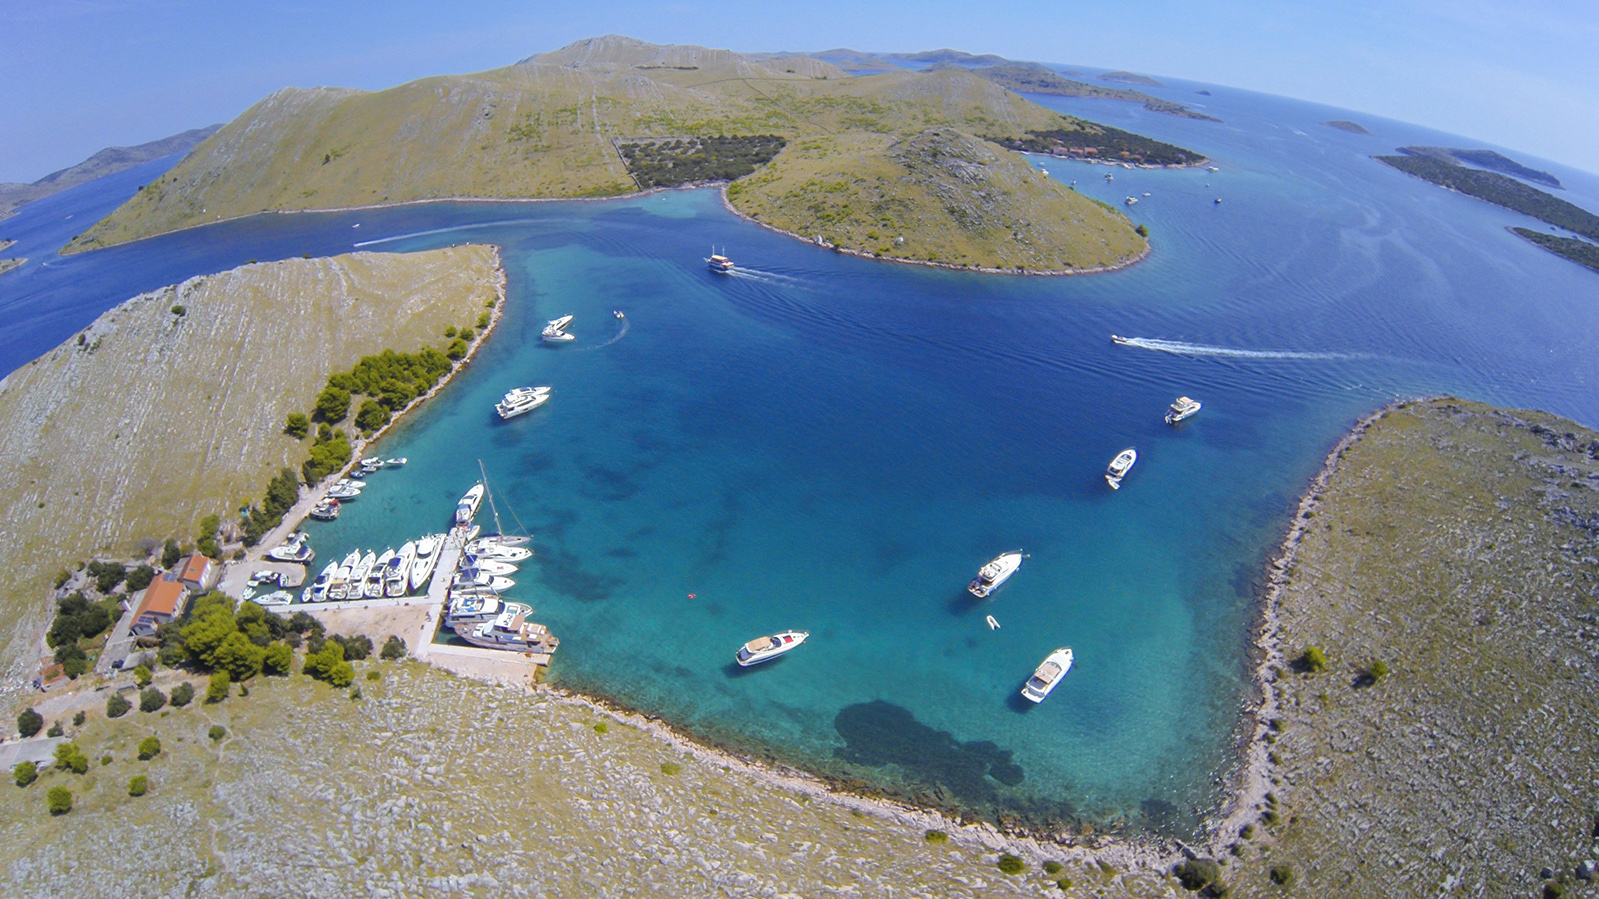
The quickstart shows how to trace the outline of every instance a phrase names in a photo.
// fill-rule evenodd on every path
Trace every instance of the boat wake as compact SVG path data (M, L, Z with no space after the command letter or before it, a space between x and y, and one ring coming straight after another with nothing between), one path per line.
M779 283L800 284L805 283L802 279L787 275L746 268L737 268L727 273L734 277L769 283Z
M627 334L630 327L631 320L624 317L617 317L621 327L613 337L606 341L596 345L580 348L580 351L584 351L595 350L609 346L619 341Z
M468 224L420 231L363 241L355 242L352 247L359 248L421 237L509 225L537 223L539 219L524 218Z
M1351 360L1370 358L1370 354L1279 350L1261 350L1234 348L1152 338L1124 338L1119 341L1120 345L1134 347L1179 355L1258 359Z

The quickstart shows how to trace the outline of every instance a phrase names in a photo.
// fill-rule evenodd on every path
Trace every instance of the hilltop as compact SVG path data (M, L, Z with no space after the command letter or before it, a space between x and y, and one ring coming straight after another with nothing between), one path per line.
M1040 133L1067 133L1090 145L1107 130L1088 122L1057 114L967 71L897 71L852 77L825 60L796 56L756 59L728 51L689 46L661 46L613 36L588 40L502 68L470 75L433 77L377 92L330 88L282 90L263 100L199 146L187 159L72 242L66 253L117 244L149 235L260 212L325 209L452 198L563 198L616 196L640 190L617 146L669 137L779 137L792 148L803 138L851 139L864 133L904 139L938 127L1002 142ZM1074 213L1064 211L1049 222L1058 255L1076 256L1079 239L1097 245L1099 237L1073 229ZM977 259L998 265L1003 246L984 244ZM1090 200L1065 197L1055 209L1087 210ZM882 227L903 231L906 220L891 217ZM936 218L938 209L918 209Z
M0 218L11 215L17 207L65 189L169 155L187 152L223 126L213 125L131 147L112 147L101 150L81 163L52 173L30 184L0 183Z
M41 636L53 610L47 602L54 574L99 552L126 559L149 553L147 540L192 539L196 522L211 513L231 520L242 505L259 500L269 479L284 466L298 468L309 452L306 442L283 434L286 414L308 410L328 376L367 354L438 344L444 327L472 323L501 291L497 255L491 247L472 245L414 254L373 253L253 264L139 295L108 311L78 335L0 380L0 515L15 524L0 531L0 558L6 559L0 613L12 624L8 642L0 647L0 667L9 686L27 683L37 672Z

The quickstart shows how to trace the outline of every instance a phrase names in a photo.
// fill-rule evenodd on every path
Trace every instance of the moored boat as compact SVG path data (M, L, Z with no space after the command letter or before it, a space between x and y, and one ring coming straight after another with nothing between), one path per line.
M409 541L404 544L391 561L384 574L385 596L391 598L406 596L409 581L410 572L415 560L415 541Z
M278 561L308 564L314 559L315 554L309 544L309 536L303 532L297 531L289 535L284 543L267 552L266 557Z
M1164 417L1164 421L1170 426L1191 417L1202 409L1201 403L1186 396L1180 396L1172 403Z
M440 537L436 535L428 535L417 541L415 547L415 559L412 566L409 582L412 593L418 593L424 590L431 578L438 558Z
M363 594L365 598L380 598L384 596L386 580L389 568L396 555L392 548L386 548L384 552L377 558L364 583Z
M1113 489L1120 489L1122 480L1137 461L1137 454L1135 448L1126 448L1115 456L1107 468L1105 475L1106 482Z
M446 626L453 628L459 624L477 625L494 619L504 612L530 614L533 609L525 604L505 601L492 594L464 594L459 596L453 595L445 613L444 622Z
M809 636L808 632L787 631L754 639L741 646L735 656L737 663L742 667L748 667L771 660L788 652L802 644Z
M341 485L336 485L327 491L326 497L336 500L341 500L353 499L361 494L361 489L353 486Z
M464 553L484 559L513 563L523 561L533 556L532 551L522 546L510 546L501 544L485 538L480 538L468 544L464 549Z
M508 561L469 554L461 556L461 567L465 569L473 569L493 575L510 575L516 573L518 566Z
M396 457L387 459L384 463L386 467L403 467L409 460L405 457Z
M968 585L968 591L978 598L985 598L1009 579L1019 567L1024 557L1021 550L1004 553L982 566L977 574Z
M528 611L502 611L496 618L473 625L466 623L455 625L453 629L457 635L472 645L484 648L539 653L553 653L559 644L559 640L549 633L543 625L527 621Z
M327 498L313 506L309 513L309 517L321 521L331 521L337 519L342 505L337 499Z
M329 587L339 568L339 562L329 562L311 585L302 593L302 602L321 602L326 600Z
M514 587L516 582L511 578L499 575L495 575L483 570L475 568L461 568L456 571L452 586L464 588L480 588L496 593L502 593Z
M535 394L524 394L513 399L509 395L494 407L496 412L502 420L508 420L534 410L549 400L551 394L546 392Z
M1064 678L1073 664L1073 652L1068 646L1055 650L1043 661L1025 683L1020 692L1023 697L1035 703L1041 702Z
M472 487L458 502L455 513L455 521L458 525L470 523L479 510L485 489L481 482Z

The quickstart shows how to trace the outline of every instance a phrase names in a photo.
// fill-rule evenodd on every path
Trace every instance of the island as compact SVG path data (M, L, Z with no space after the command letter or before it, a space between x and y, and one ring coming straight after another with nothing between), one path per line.
M26 263L26 258L17 257L19 258L0 258L0 274L4 273L20 266ZM0 239L0 251L3 251L14 245L16 241L12 239Z
M30 184L0 183L0 219L12 215L17 207L68 188L166 156L187 152L223 126L212 125L131 147L112 147L101 150L77 165L54 172Z
M587 40L489 72L426 79L377 93L331 88L279 90L198 146L185 160L72 241L63 252L77 252L266 211L322 210L460 198L504 199L613 197L664 186L730 178L739 186L771 166L776 181L815 163L816 140L850 149L832 164L837 179L858 190L892 162L883 155L930 132L983 138L1013 151L1044 135L1104 158L1155 164L1201 161L1202 155L1052 112L968 71L952 70L850 76L830 63L798 55L760 61L724 50L659 45L613 36ZM877 238L850 226L819 228L813 211L777 198L795 195L778 184L727 192L734 209L773 227L850 251L893 260L940 263L957 243L973 268L1014 271L1017 264L1065 272L1062 261L1096 261L1087 268L1111 268L1143 257L1149 244L1118 211L1124 235L1107 245L1101 208L1046 178L1011 182L1015 198L1045 218L1033 222L1033 243L1048 243L1034 260L1020 261L1006 220L968 214L984 206L960 178L945 184L955 202L912 191L875 209ZM719 167L663 166L651 149L668 140L700 152L722 140L756 141L762 148L743 157L750 175ZM911 234L913 225L962 236L943 248L881 239ZM1115 260L1102 253L1109 244L1122 248ZM995 148L995 164L1014 157Z
M1593 270L1599 273L1599 245L1579 239L1547 234L1520 227L1510 227L1511 232L1547 250Z
M1216 122L1220 119L1195 111L1178 103L1158 98L1138 91L1098 86L1067 78L1042 65L1026 63L1011 63L978 67L964 67L951 63L944 63L931 68L960 68L1013 91L1098 99L1108 99L1140 103L1147 109L1165 114Z
M1124 71L1115 71L1101 74L1097 77L1101 80L1131 84L1150 87L1165 87L1162 83L1155 79L1146 76Z
M1428 155L1375 156L1376 161L1436 184L1530 216L1599 241L1599 217L1582 208L1502 174L1469 168Z
M1480 149L1466 149L1424 146L1406 146L1398 148L1399 152L1408 155L1429 157L1443 162L1489 170L1558 189L1562 187L1561 183L1553 174L1526 166L1495 151Z
M1346 120L1330 120L1322 123L1323 125L1351 133L1367 135L1372 133L1363 126L1355 122Z

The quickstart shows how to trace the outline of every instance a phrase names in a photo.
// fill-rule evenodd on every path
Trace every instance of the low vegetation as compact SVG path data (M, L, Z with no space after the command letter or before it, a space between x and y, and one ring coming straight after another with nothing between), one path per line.
M618 142L617 149L640 188L671 187L700 182L731 181L749 174L775 157L788 142L784 137L776 135L721 136L650 139Z
M1180 147L1104 125L1067 117L1066 126L1040 130L1030 130L1023 136L1008 138L993 136L988 138L1008 148L1036 153L1050 153L1079 158L1144 165L1169 166L1197 165L1207 161L1202 155Z
M1511 227L1511 231L1525 240L1599 273L1599 245L1579 239L1548 234L1521 227Z
M1430 157L1446 163L1467 165L1498 172L1558 189L1562 187L1561 182L1551 173L1526 166L1492 150L1451 148L1428 146L1406 146L1398 148L1399 152L1408 155Z
M1595 240L1599 240L1599 217L1582 208L1499 173L1468 168L1430 156L1376 156L1376 160L1394 168L1436 184L1530 216Z

